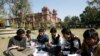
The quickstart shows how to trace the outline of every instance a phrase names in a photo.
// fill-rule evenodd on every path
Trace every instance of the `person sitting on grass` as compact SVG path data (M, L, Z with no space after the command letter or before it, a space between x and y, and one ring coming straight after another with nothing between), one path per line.
M51 36L52 40L50 41L53 41L49 44L51 44L50 51L49 53L54 56L58 56L61 48L60 45L60 36L61 35L57 34L57 29L53 27L53 28L50 29Z
M94 56L94 51L96 51L97 51L96 47L97 47L99 42L99 38L98 34L95 29L90 29L92 28L88 29L83 33L83 36L84 40L83 38L82 49L82 56ZM96 55L98 54L95 52L95 56ZM99 49L99 51L100 51L100 50Z
M40 28L38 32L39 32L38 36L37 37L37 44L40 45L39 51L40 50L47 51L48 50L47 47L49 44L49 39L47 34L45 34L45 32L44 28Z
M60 41L60 35L58 34L57 33L56 27L55 29L54 27L50 29L50 33L51 33L52 40L51 44L55 45L59 45Z
M79 53L80 49L81 49L81 45L80 40L78 37L73 34L72 33L70 29L65 27L65 29L64 27L61 31L63 38L62 37L61 47L61 51L60 56L68 56L68 54L72 54Z
M25 31L22 29L18 29L16 33L17 35L13 37L9 40L8 46L8 50L3 53L7 56L32 56L32 54L33 50L28 48L26 48L26 40Z
M27 30L26 33L26 38L27 36L26 41L27 41L26 45L30 47L31 45L32 47L32 41L31 30Z

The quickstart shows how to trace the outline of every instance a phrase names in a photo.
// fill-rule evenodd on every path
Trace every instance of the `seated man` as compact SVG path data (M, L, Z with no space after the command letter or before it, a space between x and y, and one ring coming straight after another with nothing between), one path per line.
M70 29L68 28L64 28L61 30L63 38L63 42L61 42L61 56L68 56L68 54L72 54L79 53L81 46L80 39L74 35L72 33Z
M98 32L94 29L90 29L92 28L88 29L83 33L83 37L82 50L82 56L100 56L100 55L99 52L100 54L99 43L99 37ZM99 50L99 51L98 52L98 50Z
M26 42L25 31L22 29L18 29L16 33L17 35L13 37L9 40L8 49L8 50L3 53L6 54L8 56L28 56L32 54L32 49L26 48Z
M47 47L49 43L49 40L48 35L45 34L45 30L42 28L40 29L39 29L38 33L39 31L39 33L37 37L37 44L40 45L39 51L41 49L43 49L45 51L47 51L46 45Z
M59 45L60 41L60 35L58 34L57 33L56 27L55 29L54 27L50 29L50 31L52 38L51 36L52 40L51 44L55 45Z
M50 29L51 36L51 40L52 42L51 43L50 54L54 56L58 56L59 54L57 53L59 53L61 48L60 45L60 36L61 35L57 34L57 29L53 27L53 28Z

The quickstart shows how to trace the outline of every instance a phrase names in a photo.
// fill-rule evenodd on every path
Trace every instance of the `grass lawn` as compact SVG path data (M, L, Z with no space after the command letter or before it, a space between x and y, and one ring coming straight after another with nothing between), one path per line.
M7 37L2 37L0 36L0 56L3 56L2 52L7 49L6 49L8 44L9 39L11 39L7 36ZM86 29L71 29L71 30L74 34L77 35L80 39L82 43L82 40L83 40L83 33ZM37 30L32 31L32 33L34 37L33 38L36 38L37 35L38 35L38 31ZM50 38L50 32L49 32L49 29L46 31L46 34L48 34ZM61 29L57 29L58 31L57 31L61 35ZM98 34L100 35L100 29L97 30ZM51 39L51 38L50 39Z

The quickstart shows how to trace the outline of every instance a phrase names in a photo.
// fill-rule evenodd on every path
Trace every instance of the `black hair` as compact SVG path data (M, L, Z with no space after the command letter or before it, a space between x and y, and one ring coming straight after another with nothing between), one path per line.
M16 33L18 34L16 35L24 34L25 33L24 29L18 29Z
M31 33L31 30L27 30L26 33Z
M60 31L65 34L69 34L67 35L72 34L71 30L70 29L65 27L66 28L64 28Z
M54 27L50 29L50 33L56 33L57 32L56 27L55 29Z
M95 38L99 39L98 34L95 29L87 29L83 34L84 39L91 38Z
M40 32L44 32L46 30L43 28L41 28L37 31Z

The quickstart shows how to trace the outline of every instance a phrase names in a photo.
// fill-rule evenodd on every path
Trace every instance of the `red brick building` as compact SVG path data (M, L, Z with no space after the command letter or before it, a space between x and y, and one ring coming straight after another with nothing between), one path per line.
M54 8L51 12L50 9L48 7L44 6L41 11L42 12L36 13L34 13L34 18L36 21L37 22L41 21L46 22L48 21L52 23L48 24L48 26L54 26L58 25L61 21L61 19L57 17L57 12Z
M34 27L38 25L40 27L38 24L41 24L40 22L43 22L44 24L47 24L47 27L51 27L51 26L53 27L53 26L59 26L61 22L61 19L57 17L57 11L54 9L51 12L49 8L45 6L41 10L41 12L38 12L38 13L33 13L33 14L26 14L26 15L25 14L24 15L27 18L21 22L23 22L24 21L24 23L25 25L31 25L32 27ZM29 27L29 26L26 26L26 27ZM14 21L16 22L15 20ZM48 22L46 23L46 22ZM14 18L13 19L14 19ZM13 20L12 20L13 21Z

